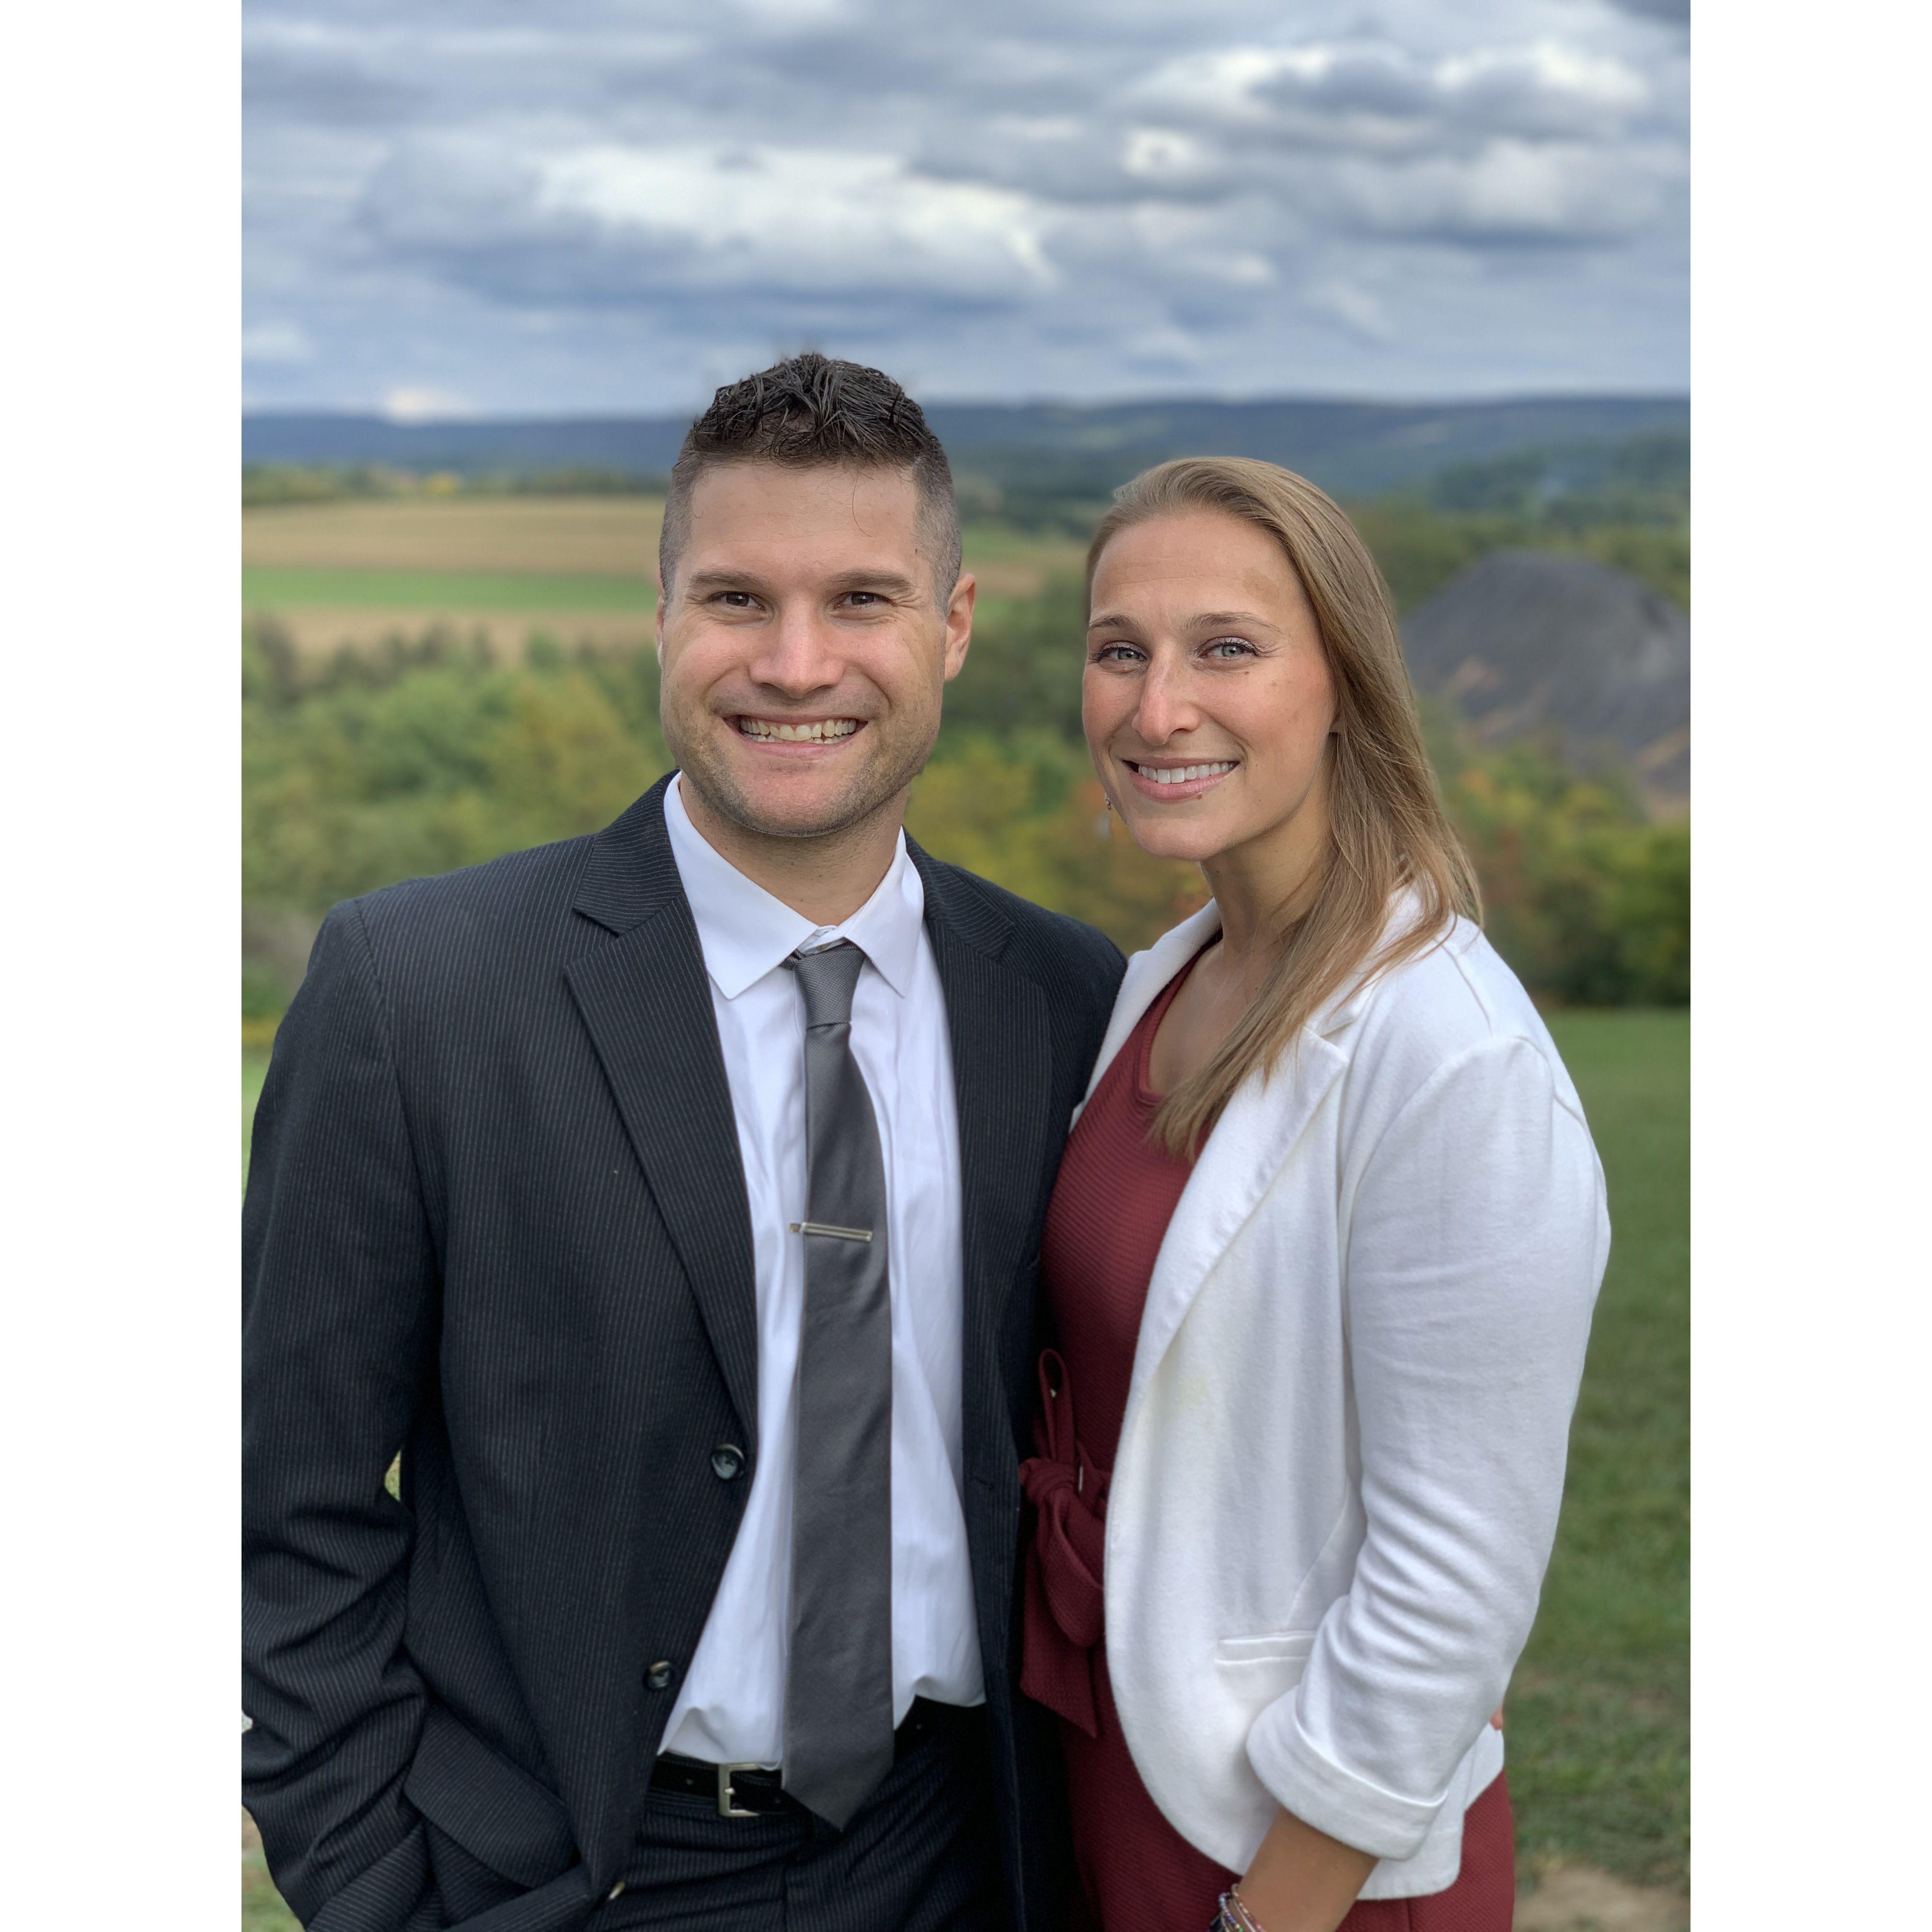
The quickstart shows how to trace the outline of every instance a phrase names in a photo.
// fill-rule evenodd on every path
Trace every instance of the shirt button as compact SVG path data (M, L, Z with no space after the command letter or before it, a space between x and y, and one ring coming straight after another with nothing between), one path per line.
M626 1882L620 1879L610 1887L605 1895L607 1901L614 1901L622 1894L626 1888Z
M668 1660L661 1660L650 1665L646 1673L646 1682L651 1689L661 1690L669 1687L673 1675L673 1666Z
M724 1442L718 1444L712 1454L711 1463L715 1474L721 1480L733 1480L740 1474L744 1466L743 1451L735 1444Z

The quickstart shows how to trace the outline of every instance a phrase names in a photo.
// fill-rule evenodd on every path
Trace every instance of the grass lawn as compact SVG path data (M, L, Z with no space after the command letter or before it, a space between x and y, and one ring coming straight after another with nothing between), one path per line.
M1573 1438L1564 1513L1538 1623L1509 1694L1506 1738L1520 1864L1527 1869L1551 1859L1598 1865L1631 1880L1685 1886L1688 1865L1689 1444L1688 1442L1689 1016L1679 1011L1558 1012L1550 1024L1583 1100L1608 1180L1614 1238ZM244 1932L283 1932L292 1926L260 1869L259 1850L244 1855ZM268 1056L258 1050L243 1054L244 1137L260 1089Z
M259 1840L244 1814L242 1858L241 1932L299 1932L298 1922L276 1890L266 1867Z
M1538 1619L1506 1707L1508 1768L1521 1858L1588 1862L1634 1880L1688 1883L1689 1745L1689 1015L1681 1011L1556 1013L1549 1023L1582 1096L1607 1178L1613 1242L1572 1439L1564 1511Z

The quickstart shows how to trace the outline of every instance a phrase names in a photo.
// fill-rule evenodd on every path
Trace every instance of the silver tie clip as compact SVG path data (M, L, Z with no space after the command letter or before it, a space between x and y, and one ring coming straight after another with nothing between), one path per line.
M858 1228L806 1221L789 1224L790 1231L806 1235L817 1235L868 1244L873 1240L873 1231L868 1228Z

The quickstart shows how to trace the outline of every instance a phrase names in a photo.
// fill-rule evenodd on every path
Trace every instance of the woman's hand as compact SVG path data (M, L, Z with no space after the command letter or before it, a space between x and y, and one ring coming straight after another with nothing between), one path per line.
M1238 1887L1241 1901L1263 1932L1334 1932L1350 1909L1377 1861L1374 1856L1335 1840L1284 1810L1280 1812Z
M1377 1860L1374 1856L1332 1838L1284 1810L1280 1810L1239 1886L1240 1900L1263 1932L1333 1932L1348 1912ZM1504 1728L1504 1708L1500 1705L1487 1721L1499 1731Z

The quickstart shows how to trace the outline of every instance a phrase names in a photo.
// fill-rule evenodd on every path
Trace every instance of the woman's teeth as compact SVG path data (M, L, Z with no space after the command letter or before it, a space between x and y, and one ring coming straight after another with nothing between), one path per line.
M848 737L857 730L861 721L853 718L834 718L793 724L742 716L736 722L742 734L762 740L783 742L824 742Z
M1139 776L1158 785L1172 785L1217 776L1234 770L1238 761L1229 760L1169 767L1158 767L1142 764L1135 767Z

